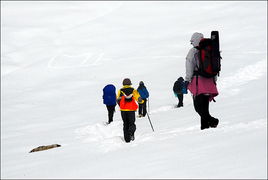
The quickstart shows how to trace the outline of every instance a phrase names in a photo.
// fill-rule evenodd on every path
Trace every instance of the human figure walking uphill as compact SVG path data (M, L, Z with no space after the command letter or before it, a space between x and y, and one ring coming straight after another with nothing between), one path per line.
M137 117L145 117L145 116L147 112L147 98L149 98L149 93L143 81L140 81L139 86L137 89L137 90L139 93L141 97L144 102L145 103L139 103L139 111L138 109L139 116Z
M135 111L136 111L138 107L137 102L139 103L143 103L144 102L141 98L137 90L130 86L132 85L130 78L125 78L123 81L123 87L118 91L117 98L118 103L120 107L121 115L123 122L123 126L124 138L127 143L135 139L135 136L134 135L136 130L135 119Z
M193 96L193 102L195 110L201 117L201 130L206 129L211 127L214 128L218 126L219 120L211 116L209 112L209 102L215 99L213 98L218 95L218 91L216 85L216 75L219 71L219 67L215 67L216 73L212 71L213 69L209 63L214 62L211 60L207 61L205 60L209 60L203 58L210 58L213 56L208 56L199 53L207 53L204 51L214 49L211 47L206 49L202 47L205 46L210 45L211 40L203 38L203 34L199 33L194 33L191 38L190 42L194 47L190 49L186 58L186 75L185 80L189 90ZM203 63L204 59L207 63ZM204 69L208 67L208 69ZM207 71L207 73L204 72ZM218 65L220 64L215 64Z
M183 77L179 77L175 82L173 86L173 91L175 95L178 99L179 102L178 103L177 107L183 107L183 94L187 92L184 92L184 81Z
M106 85L103 89L103 102L106 106L108 111L108 123L109 125L112 121L113 123L113 116L115 111L116 101L116 89L114 85L110 84Z

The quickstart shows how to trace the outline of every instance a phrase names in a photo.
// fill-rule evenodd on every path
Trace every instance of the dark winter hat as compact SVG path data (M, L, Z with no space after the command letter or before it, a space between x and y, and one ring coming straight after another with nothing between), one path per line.
M140 81L139 85L143 86L144 84L144 82L142 81Z
M132 85L131 80L129 78L125 78L123 81L123 85Z
M179 81L184 81L183 77L179 77L178 80Z

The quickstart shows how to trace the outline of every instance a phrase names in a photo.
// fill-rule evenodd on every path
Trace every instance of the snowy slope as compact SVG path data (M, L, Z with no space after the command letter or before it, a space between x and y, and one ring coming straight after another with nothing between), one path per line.
M267 1L251 2L177 2L151 1L143 2L137 1L123 2L119 1L41 2L13 2L1 1L1 178L218 178L267 178L267 7ZM185 58L191 46L189 42L192 33L198 31L209 37L212 30L219 30L222 55L222 71L217 83L220 94L210 105L210 113L221 120L218 128L201 131L199 117L194 110L190 93L184 97L184 107L179 109L173 108L177 101L172 92L173 83L180 76L185 76ZM103 122L107 121L107 109L102 103L102 88L110 82L120 89L122 81L125 77L130 77L136 89L140 80L144 81L150 93L150 115L155 131L153 133L147 118L136 119L137 128L135 141L128 144L123 142L122 123L120 112L117 106L113 124L104 127ZM62 147L35 153L28 153L32 148L55 143L61 144Z

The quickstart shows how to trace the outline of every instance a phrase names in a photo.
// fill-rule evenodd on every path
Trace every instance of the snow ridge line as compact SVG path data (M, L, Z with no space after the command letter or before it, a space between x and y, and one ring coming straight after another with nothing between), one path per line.
M208 134L212 133L216 135L219 134L231 132L235 131L237 133L248 131L256 131L256 129L260 129L267 128L267 123L266 119L259 119L254 121L242 123L242 122L234 124L224 122L219 124L218 128L212 128L202 131L200 129L199 125L188 127L183 127L172 129L165 129L151 133L144 133L136 134L135 141L128 144L125 143L123 139L122 125L122 121L115 121L111 124L107 126L103 124L99 123L80 128L75 130L78 139L85 139L81 142L88 143L96 143L96 144L102 152L107 152L117 150L117 149L132 146L136 146L142 143L156 141L161 141L169 139L176 138L180 136L192 134L206 133Z
M230 87L240 86L249 82L253 80L259 79L259 78L267 73L267 64L266 60L261 60L254 64L241 68L234 73L236 75L232 75L222 78L224 79L219 79L219 83L218 85L219 89L223 89L226 90L232 88Z

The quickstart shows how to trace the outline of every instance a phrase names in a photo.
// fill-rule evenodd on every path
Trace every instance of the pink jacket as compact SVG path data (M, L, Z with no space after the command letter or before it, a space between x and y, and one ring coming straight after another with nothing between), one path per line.
M218 91L215 83L214 82L214 78L205 78L201 76L198 76L198 85L196 85L196 77L195 75L190 83L189 82L188 88L191 93L195 96L201 94L206 94L210 96L210 101L216 96L218 95Z

